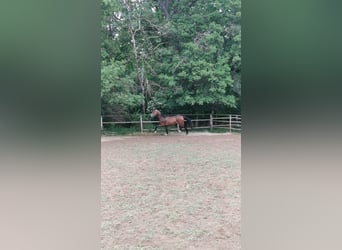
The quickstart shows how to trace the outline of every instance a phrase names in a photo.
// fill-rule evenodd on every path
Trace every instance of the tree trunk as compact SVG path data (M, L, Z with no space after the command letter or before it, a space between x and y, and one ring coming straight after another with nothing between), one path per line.
M213 116L215 109L215 105L213 103L211 106L211 113Z
M131 17L129 14L129 21L128 26L130 37L131 35L132 46L134 57L134 62L135 70L137 74L137 79L139 83L141 91L142 101L141 105L142 109L142 114L145 114L146 107L145 106L145 87L144 82L145 80L143 66L140 67L140 59L138 53L138 48L136 40L136 32L140 31L141 27L140 16L137 17L138 27L139 28L135 29L134 28ZM131 10L130 2L126 1L124 1L127 11L130 12Z
M165 17L168 21L170 18L170 13L169 8L170 0L159 0L158 3L159 1L159 5L160 7L163 11Z

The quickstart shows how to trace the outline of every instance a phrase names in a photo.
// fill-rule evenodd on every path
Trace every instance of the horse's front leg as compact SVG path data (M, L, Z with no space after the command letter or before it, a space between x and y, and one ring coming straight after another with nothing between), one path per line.
M159 125L156 125L154 131L154 133L157 133L157 128L158 130Z
M168 135L168 130L166 125L165 128L166 134L164 135Z

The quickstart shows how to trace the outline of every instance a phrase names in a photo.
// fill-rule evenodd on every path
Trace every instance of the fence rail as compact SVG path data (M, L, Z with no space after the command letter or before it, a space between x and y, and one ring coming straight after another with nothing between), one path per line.
M202 116L206 116L209 118L201 119L192 119L193 129L208 129L212 130L215 128L222 128L226 129L230 132L235 131L241 131L242 127L241 124L242 122L241 115L229 114L207 115L202 114L200 115L187 114L187 116L194 117ZM123 125L132 124L136 126L140 124L140 132L143 133L152 129L143 125L151 124L155 124L155 125L159 124L159 121L154 121L144 120L141 114L139 121L126 121L124 122L104 121L103 116L101 116L101 130L105 129L106 126L111 125ZM173 131L173 128L168 130Z

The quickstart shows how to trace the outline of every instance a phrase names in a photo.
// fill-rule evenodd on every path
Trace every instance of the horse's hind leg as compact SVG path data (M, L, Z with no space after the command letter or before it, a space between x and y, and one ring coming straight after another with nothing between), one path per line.
M168 135L168 130L166 125L165 127L166 135Z
M157 131L158 126L159 125L155 126L154 133L158 132Z
M186 132L186 136L188 133L187 124L188 123L184 122L184 128Z

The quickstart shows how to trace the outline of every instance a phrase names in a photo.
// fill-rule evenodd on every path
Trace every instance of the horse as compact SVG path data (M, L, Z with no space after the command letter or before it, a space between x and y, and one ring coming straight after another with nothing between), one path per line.
M165 127L166 135L168 135L168 130L167 128L168 126L177 125L180 127L178 128L184 128L186 132L187 135L188 133L188 128L187 130L188 122L190 126L192 129L192 123L191 119L183 115L168 116L164 116L160 111L155 109L151 114L151 120L155 117L157 117L159 119L160 125L161 126ZM155 128L154 132L156 133L158 126L158 124Z

